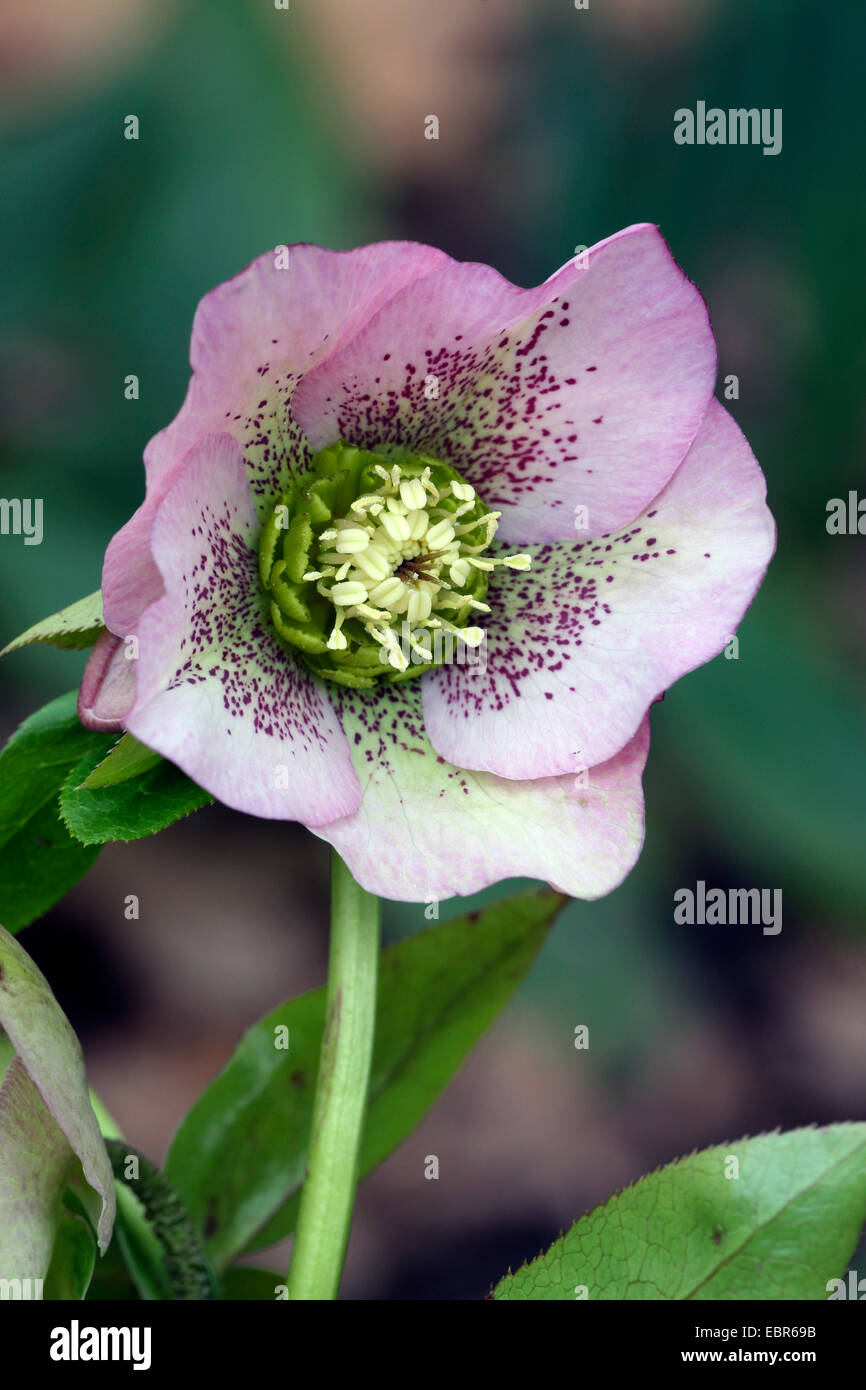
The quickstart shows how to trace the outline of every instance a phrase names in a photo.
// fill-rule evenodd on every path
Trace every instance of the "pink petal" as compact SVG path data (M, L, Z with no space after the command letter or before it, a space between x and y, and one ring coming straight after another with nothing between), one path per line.
M632 737L650 703L680 676L718 654L736 629L763 576L774 547L774 524L765 503L764 479L738 426L715 400L685 461L653 505L624 531L594 541L532 548L533 567L523 574L497 569L488 596L493 612L484 621L487 632L486 670L452 664L424 677L424 711L429 736L440 755L463 766L517 778L553 775L607 761Z
M437 758L425 733L418 682L406 682L368 693L343 692L334 698L349 739L362 789L361 805L355 814L316 828L316 833L334 845L363 888L387 898L425 902L472 893L507 877L528 876L550 882L575 897L595 898L613 890L636 863L644 837L641 778L650 740L647 720L626 749L605 765L591 770L587 786L573 776L517 782L482 773L466 772Z
M501 536L523 543L573 537L576 507L587 508L589 533L597 535L630 521L664 486L688 450L711 398L716 364L715 346L702 297L677 267L657 229L642 224L592 247L587 270L570 263L539 288L520 290L483 265L451 263L408 285L344 346L306 376L295 395L294 414L316 448L341 437L362 446L402 445L449 460L476 486L487 504L502 509Z
M78 713L80 721L88 728L99 731L120 730L123 726L123 721L134 703L135 693L135 666L133 661L127 659L127 648L122 639L106 631L98 639L88 658L78 696Z
M229 435L207 435L191 453L158 512L151 535L152 549L166 592L144 612L138 625L139 654L135 704L124 725L142 742L176 763L197 783L227 805L258 816L318 824L357 809L359 791L346 740L321 684L275 640L265 619L254 546L258 526L240 446Z
M391 297L413 280L451 262L447 256L432 248L408 242L384 242L348 252L334 252L310 245L288 246L288 269L277 269L274 250L260 257L237 276L213 290L200 302L193 326L191 350L192 377L184 404L174 422L152 439L145 450L148 490L146 502L109 545L102 576L106 624L119 635L132 632L143 609L161 593L161 580L148 552L148 536L157 508L176 477L177 463L203 434L226 431L242 443L255 499L272 500L295 468L307 466L308 448L290 410L293 393L302 376L352 335Z
M111 539L104 559L101 583L105 623L111 632L124 636L133 633L141 615L163 592L162 578L150 552L150 533L158 510L165 496L182 469L183 458L179 457L171 468L166 467L158 481L148 487L146 499L129 520Z

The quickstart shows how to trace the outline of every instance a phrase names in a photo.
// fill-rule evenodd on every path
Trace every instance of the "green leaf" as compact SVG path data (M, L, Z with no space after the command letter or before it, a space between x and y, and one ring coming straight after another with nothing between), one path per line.
M96 1277L100 1282L105 1279L123 1292L125 1283L131 1282L134 1295L145 1301L169 1300L171 1296L163 1249L146 1215L143 1205L128 1185L115 1179L117 1210L112 1246ZM90 1100L103 1137L107 1140L123 1138L119 1125L95 1092L91 1091ZM127 1288L120 1296L129 1297Z
M826 1300L828 1282L845 1271L866 1216L866 1124L841 1124L829 1127L763 1135L701 1151L655 1172L583 1217L544 1254L501 1280L492 1296L499 1300L776 1300Z
M129 733L125 733L102 760L85 779L81 785L81 789L89 790L117 784L148 771L162 761L162 756L142 744Z
M63 897L87 873L100 852L100 846L85 845L70 835L59 816L56 800L52 799L32 816L24 829L5 843L0 851L0 915L11 931L16 932L33 922Z
M139 1202L145 1219L160 1247L162 1264L169 1284L169 1298L173 1300L196 1301L217 1298L220 1293L219 1283L203 1245L182 1203L163 1172L140 1151L121 1138L108 1138L106 1144L116 1183L121 1183L133 1192Z
M204 1237L215 1265L221 1269L243 1248L264 1248L293 1229L299 1192L303 1183L313 1095L324 1023L325 990L321 988L282 1005L249 1029L226 1068L199 1098L181 1124L166 1161L166 1173ZM423 932L385 951L381 960L370 1103L361 1158L362 1175L377 1165L411 1132L451 1079L468 1052L505 1005L532 964L544 936L565 900L558 893L530 893ZM286 1038L280 1029L288 1029L288 1049L278 1046Z
M115 1211L114 1188L110 1162L89 1100L80 1043L40 971L14 937L0 927L0 1023L16 1052L0 1087L0 1270L16 1278L44 1278L47 1274L63 1216L63 1195L68 1186L75 1191L104 1251L110 1240ZM73 1240L67 1226L63 1239Z
M56 797L70 770L90 751L97 760L105 756L114 736L85 730L77 718L77 692L70 692L47 705L20 725L0 754L0 920L13 932L27 925L61 898L87 872L99 851L72 838L59 818Z
M106 1255L99 1260L95 1267L92 1279L86 1294L87 1301L135 1301L139 1301L139 1292L129 1272L123 1256L118 1238L118 1231L121 1218L119 1200L118 1212L114 1235Z
M8 1067L15 1055L15 1050L3 1031L0 1029L0 1083L1 1083Z
M121 1184L116 1184L117 1211L116 1240L125 1267L140 1298L145 1301L170 1301L171 1293L162 1248L148 1221L141 1203L131 1190Z
M261 1268L248 1266L234 1266L226 1271L222 1279L222 1296L224 1301L265 1301L274 1302L277 1297L277 1291L286 1289L285 1274Z
M60 795L60 813L69 832L86 845L99 845L111 841L129 841L159 832L183 817L211 803L214 799L170 762L162 759L141 774L116 783L89 788L83 785L93 771L103 765L103 754L90 752L77 764L67 778Z
M20 726L0 755L0 918L11 931L22 928L60 899L89 869L104 842L130 840L154 833L214 800L179 770L133 739L84 729L77 716L77 692L70 692L44 707ZM100 785L83 788L82 784L96 771Z
M83 1300L88 1290L95 1270L97 1247L93 1232L81 1215L73 1211L62 1210L60 1217L50 1265L45 1280L43 1294L44 1300L57 1301Z
M0 651L0 657L14 650L35 644L48 644L67 649L78 650L93 646L104 629L101 591L96 591L47 618L36 623Z
M0 846L21 829L37 808L45 804L67 778L69 771L91 749L102 758L117 735L93 733L82 726L77 716L77 692L72 691L54 700L23 722L11 737L0 755Z

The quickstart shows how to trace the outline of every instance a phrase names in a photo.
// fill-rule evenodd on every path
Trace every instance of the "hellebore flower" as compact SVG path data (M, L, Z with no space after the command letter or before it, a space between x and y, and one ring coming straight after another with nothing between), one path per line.
M266 255L204 298L194 320L189 393L176 419L147 446L147 499L108 547L102 579L107 632L91 656L81 689L80 716L92 728L125 728L229 806L263 817L298 820L336 847L363 888L387 897L421 901L468 893L505 877L527 874L589 899L611 890L634 865L643 839L642 769L648 752L648 708L675 679L719 653L752 599L772 553L774 532L761 473L737 425L714 399L715 346L703 299L675 264L657 229L641 224L602 242L533 290L516 288L487 266L458 262L425 245L386 242L343 254L303 244Z

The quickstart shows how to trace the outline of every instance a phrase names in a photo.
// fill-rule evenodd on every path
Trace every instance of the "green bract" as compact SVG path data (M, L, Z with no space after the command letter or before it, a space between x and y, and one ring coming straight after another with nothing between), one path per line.
M376 453L341 443L320 451L292 489L278 496L263 527L259 548L260 576L268 598L272 625L282 641L298 651L320 677L356 688L370 688L378 681L407 680L451 659L459 642L471 651L479 647L485 633L471 622L474 614L490 611L484 600L489 573L497 563L524 569L528 562L521 555L495 561L484 554L493 538L500 513L491 512L452 466L429 457L398 452Z

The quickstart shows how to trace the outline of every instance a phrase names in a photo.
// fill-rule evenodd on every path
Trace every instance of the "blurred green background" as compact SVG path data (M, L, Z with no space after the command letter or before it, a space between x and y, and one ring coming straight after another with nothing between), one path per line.
M705 292L719 345L720 377L737 374L740 399L728 403L765 469L780 545L765 586L741 627L738 660L718 659L674 687L653 711L646 851L631 878L605 902L570 906L523 992L417 1135L363 1188L345 1292L383 1298L472 1297L612 1189L684 1151L762 1128L862 1117L866 1100L866 815L863 699L865 538L826 533L826 502L866 487L864 390L863 6L851 0L820 11L804 0L595 0L581 12L565 1L292 0L286 12L263 0L59 5L10 0L0 19L2 307L0 311L0 493L45 499L45 544L0 536L4 639L98 585L103 547L141 499L143 445L174 416L186 390L189 329L200 296L275 243L310 240L338 249L389 236L433 242L460 259L486 260L519 284L538 283L575 252L633 221L658 222L680 264ZM280 999L321 981L326 957L327 851L298 827L265 825L215 807L154 841L108 849L86 882L24 937L83 1036L93 1080L133 1141L159 1159L182 1111L229 1054L241 1029ZM782 888L785 928L772 938L755 927L676 927L672 894L702 877L709 885ZM710 106L783 108L783 152L675 145L673 112L701 98ZM38 648L4 661L0 732L78 680L82 658ZM385 925L391 938L424 926L423 907L388 905ZM418 1182L424 1153L440 1155L440 1183ZM141 893L141 921L124 921L125 893ZM590 1052L573 1050L574 1026L590 1025ZM440 140L424 140L426 115L439 115ZM140 139L123 139L126 115L139 117ZM140 399L125 400L124 377L139 376Z

